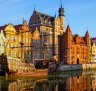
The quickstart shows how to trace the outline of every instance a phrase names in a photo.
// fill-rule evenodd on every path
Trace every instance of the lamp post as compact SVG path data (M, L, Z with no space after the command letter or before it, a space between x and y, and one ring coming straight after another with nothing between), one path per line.
M47 44L48 43L44 43L44 61L46 61L46 54L47 48L46 50Z
M24 55L23 51L23 47L24 43L22 42L20 42L21 48L21 61L23 58L23 53Z

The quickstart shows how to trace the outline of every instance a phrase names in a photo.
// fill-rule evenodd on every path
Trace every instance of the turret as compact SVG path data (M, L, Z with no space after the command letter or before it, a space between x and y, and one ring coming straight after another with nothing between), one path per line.
M90 64L90 37L88 31L87 31L85 35L85 41L87 48L87 59L86 59L88 64L89 62Z
M60 6L58 13L59 11L59 17L62 16L64 16L64 7L63 9L62 5L61 3L61 8Z
M27 25L27 21L25 20L23 20L23 25Z
M67 46L69 49L71 46L71 40L72 34L69 24L66 29L66 34Z
M68 24L65 34L66 32L66 37L67 49L66 48L67 52L67 63L70 64L71 64L71 50L72 42L71 44L72 33L69 25Z
M87 31L85 35L85 41L87 46L90 46L90 37L88 31Z
M59 9L58 14L59 12L60 23L61 27L60 25L61 29L61 31L62 29L64 33L65 32L64 25L64 19L65 21L64 17L65 19L64 12L64 8L62 7L62 3L61 6Z

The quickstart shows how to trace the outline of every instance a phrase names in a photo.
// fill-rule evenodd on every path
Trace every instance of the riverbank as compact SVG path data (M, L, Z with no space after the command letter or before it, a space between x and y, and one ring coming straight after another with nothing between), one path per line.
M69 65L59 65L59 66L57 70L58 71L68 71L81 70L91 70L96 69L96 64L73 64Z

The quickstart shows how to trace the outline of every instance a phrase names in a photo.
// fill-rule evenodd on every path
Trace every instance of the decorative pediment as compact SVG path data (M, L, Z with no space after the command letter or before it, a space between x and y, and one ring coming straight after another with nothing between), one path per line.
M37 27L33 34L33 39L36 40L40 39L40 33L38 29Z
M9 23L5 28L6 33L15 34L16 34L16 31L14 27L13 28L13 24Z

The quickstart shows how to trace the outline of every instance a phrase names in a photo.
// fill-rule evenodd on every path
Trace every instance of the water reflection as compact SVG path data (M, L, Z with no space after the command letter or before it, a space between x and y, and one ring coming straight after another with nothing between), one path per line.
M91 71L85 72L77 71L79 72L70 72L64 73L64 72L60 74L53 77L41 79L25 78L11 79L9 78L8 80L4 79L4 78L0 80L0 91L96 91L96 73L95 71Z

